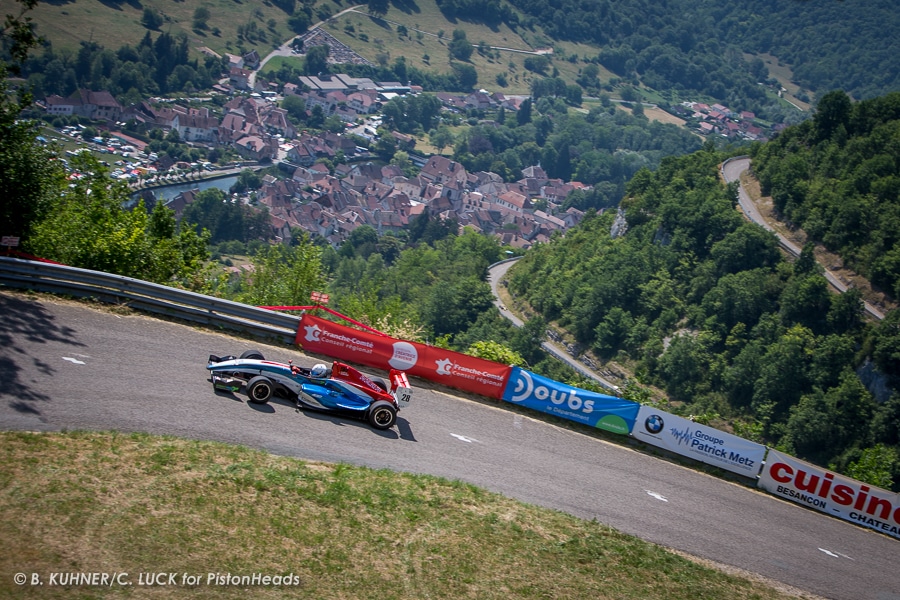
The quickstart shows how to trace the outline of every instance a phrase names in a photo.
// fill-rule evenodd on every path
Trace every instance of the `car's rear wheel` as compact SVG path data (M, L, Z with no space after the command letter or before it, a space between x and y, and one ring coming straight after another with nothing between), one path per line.
M377 429L382 430L388 429L393 426L396 421L396 409L391 403L384 401L376 401L370 408L368 414L368 421L371 426Z
M376 377L371 377L372 381L380 388L385 392L387 392L388 388L386 383L382 378Z
M267 378L262 376L258 376L251 379L247 385L247 392L250 402L260 404L264 404L268 402L274 393L274 384Z
M260 351L256 350L247 350L242 353L239 358L242 359L247 359L264 360L264 356Z

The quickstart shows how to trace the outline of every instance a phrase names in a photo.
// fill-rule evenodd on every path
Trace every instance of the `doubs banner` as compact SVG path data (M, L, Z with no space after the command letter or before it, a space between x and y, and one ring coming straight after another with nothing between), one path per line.
M502 398L506 401L612 432L627 435L633 426L640 405L634 402L569 386L514 366Z
M750 477L756 477L759 473L765 453L765 446L744 439L648 406L642 405L638 414L636 424L632 431L632 436L644 442L699 461Z
M760 488L791 501L881 532L900 539L900 495L842 476L771 449L758 484Z
M501 398L512 367L456 352L413 342L404 341L359 330L305 313L301 318L295 342L305 350L384 370L396 369L443 385L497 399Z

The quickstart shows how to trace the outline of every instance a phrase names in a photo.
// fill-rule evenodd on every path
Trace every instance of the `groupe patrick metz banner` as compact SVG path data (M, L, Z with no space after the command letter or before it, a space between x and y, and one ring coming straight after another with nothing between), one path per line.
M743 475L755 478L759 473L765 453L765 446L744 439L642 404L637 417L637 422L632 431L632 436L642 441L678 454Z
M502 398L505 401L616 433L627 435L635 424L635 419L640 405L634 402L569 386L514 366Z
M762 489L785 499L886 534L900 539L900 495L883 489L868 485L805 462L770 448L758 485Z
M307 351L322 354L384 370L397 369L405 371L410 375L416 376L461 390L497 399L501 397L512 367L456 352L414 342L409 342L356 329L308 314L303 314L298 329L295 343Z

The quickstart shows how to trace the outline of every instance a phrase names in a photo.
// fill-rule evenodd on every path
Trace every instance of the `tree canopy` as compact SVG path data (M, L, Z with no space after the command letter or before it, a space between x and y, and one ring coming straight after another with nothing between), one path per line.
M641 383L665 390L670 410L682 414L706 415L732 423L739 431L817 463L845 468L876 442L896 449L900 443L894 430L874 425L898 419L896 404L877 402L858 374L866 361L880 361L883 376L895 376L898 355L893 315L880 324L865 324L859 293L834 294L818 270L782 259L774 235L744 220L735 208L734 192L719 182L716 167L726 156L709 147L688 156L665 158L656 172L640 171L632 180L619 210L627 225L626 234L612 235L615 211L589 216L575 229L531 250L510 272L509 291L599 355L629 365Z

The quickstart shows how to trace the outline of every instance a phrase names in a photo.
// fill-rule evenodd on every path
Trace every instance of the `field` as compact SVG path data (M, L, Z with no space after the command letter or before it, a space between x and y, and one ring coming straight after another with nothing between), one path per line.
M767 54L762 54L757 56L763 60L769 72L770 76L776 79L786 91L783 98L802 110L809 111L812 106L808 103L801 100L795 96L800 92L800 87L792 82L793 76L792 70L788 66L780 64L777 57ZM750 60L754 55L745 54L745 59Z
M777 599L795 597L760 580L725 572L619 532L600 523L513 501L463 482L279 457L238 446L136 434L74 432L58 434L0 432L0 534L6 550L0 556L0 597L48 600L58 598L333 598L337 599L514 598L670 599L679 598ZM111 579L107 585L61 585L50 578L53 573L106 573ZM25 574L26 585L14 581L15 573ZM146 586L148 579L164 585ZM44 585L31 585L37 576Z
M394 3L384 18L372 18L361 5L349 13L326 21L325 30L376 64L380 62L392 63L398 56L405 56L408 65L431 72L445 73L451 70L447 46L455 29L464 30L470 43L512 50L491 50L480 55L476 48L469 61L479 72L479 87L510 94L528 94L533 77L553 76L555 68L559 76L571 84L587 60L596 56L599 49L584 45L562 42L553 43L552 63L545 73L537 75L524 68L524 60L538 47L549 47L552 43L538 30L510 30L505 24L493 29L483 25L462 21L450 22L441 13L434 0L424 0L419 3ZM114 50L124 45L136 46L148 31L141 23L145 7L158 11L166 20L158 31L150 32L154 38L162 31L187 34L191 50L199 57L199 48L207 47L216 52L240 54L255 48L262 57L294 36L287 26L287 14L271 3L254 0L204 0L202 4L148 0L142 3L80 0L76 2L42 2L28 14L37 25L38 32L52 42L55 52L76 54L84 39ZM333 15L352 7L352 3L333 0L319 0L314 11L316 19ZM204 28L194 28L194 15L199 5L208 8L210 16ZM0 8L4 15L18 13L19 5L12 0L0 0ZM253 30L252 41L238 38L239 30ZM606 81L613 75L601 67L600 80ZM497 84L497 75L506 76L506 87ZM407 36L397 33L401 26L407 28Z
M514 31L503 24L494 29L484 25L461 21L450 23L440 12L434 2L422 2L416 11L404 11L393 6L383 18L375 18L359 9L330 21L325 26L327 31L374 63L391 64L398 57L403 56L408 65L418 69L443 73L451 70L448 45L456 28L465 31L467 40L477 47L469 60L479 73L479 87L512 95L529 93L531 81L536 77L552 76L555 67L559 76L572 83L586 60L596 56L598 49L586 45L555 42L552 48L551 65L544 74L536 74L525 69L524 62L538 48L551 46L551 42L540 33L521 29ZM612 75L601 67L600 80L608 80ZM506 87L497 83L498 74L506 77ZM492 49L480 54L477 49L482 44ZM407 35L401 35L401 27L406 29Z
M37 25L37 32L51 41L55 51L77 53L82 40L88 40L114 50L126 45L136 46L148 31L141 23L145 7L158 11L165 21L158 31L150 32L155 39L163 30L172 34L187 33L192 51L204 45L219 53L239 53L255 48L263 56L292 35L286 24L286 14L269 2L233 0L205 0L201 3L185 2L166 2L162 0L146 0L142 2L124 2L96 0L79 0L75 2L41 2L28 15ZM194 29L194 15L199 5L208 8L210 16L204 29ZM238 27L246 28L251 22L257 38L254 42L238 41ZM12 0L0 0L0 9L3 15L18 13L20 5ZM332 2L322 3L335 7Z

